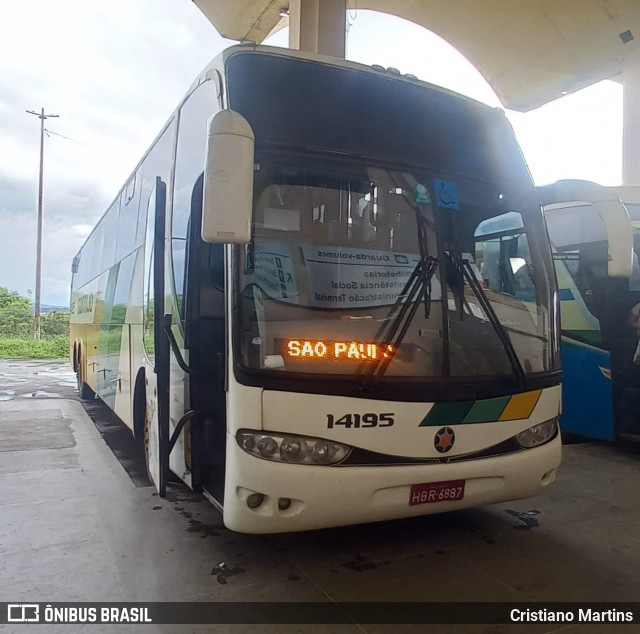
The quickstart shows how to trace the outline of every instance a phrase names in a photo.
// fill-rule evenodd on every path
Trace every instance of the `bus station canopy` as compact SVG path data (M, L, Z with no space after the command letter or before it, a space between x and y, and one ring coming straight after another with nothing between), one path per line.
M491 0L359 0L348 4L349 8L377 10L410 20L441 36L469 59L489 82L506 108L526 111L604 79L614 78L623 72L626 60L631 55L640 55L640 0ZM221 34L230 39L260 43L271 33L286 25L290 0L193 0ZM326 0L291 0L295 2L326 2Z

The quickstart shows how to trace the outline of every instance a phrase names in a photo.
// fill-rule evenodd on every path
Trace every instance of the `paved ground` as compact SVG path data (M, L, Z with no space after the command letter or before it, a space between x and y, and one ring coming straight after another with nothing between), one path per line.
M99 406L91 405L96 427L76 397L72 372L63 363L0 361L0 601L462 601L640 601L640 453L633 448L584 444L568 445L557 483L540 498L430 517L282 536L244 536L224 530L219 514L203 499L177 486L171 489L168 499L160 499L136 469L136 459L123 444L114 443L122 464L104 441L119 432ZM520 632L520 626L378 626L353 624L337 626L228 625L215 627L216 632L448 632ZM179 631L173 626L16 626L14 631L96 632ZM530 632L632 632L638 625L527 625ZM537 525L528 528L516 513L536 511ZM184 632L214 631L209 625L178 630Z

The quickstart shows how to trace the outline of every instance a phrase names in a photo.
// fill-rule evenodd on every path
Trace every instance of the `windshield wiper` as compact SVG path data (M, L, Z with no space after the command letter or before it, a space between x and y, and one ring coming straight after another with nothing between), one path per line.
M438 265L438 259L428 255L426 219L416 209L417 236L420 255L419 260L375 336L374 343L386 347L385 352L364 368L364 377L361 385L365 387L371 384L376 374L378 378L384 375L405 336L422 300L424 301L424 317L428 320L431 309L431 280Z
M379 378L385 373L405 336L423 298L424 302L425 318L429 317L431 298L431 280L438 266L438 258L422 255L420 259L388 314L374 339L374 343L386 351L367 365L363 374L364 379L361 385L366 386L372 382L375 376Z
M499 320L488 298L484 289L478 281L468 259L464 258L457 254L450 253L449 256L456 270L460 271L474 293L498 337L502 344L512 369L517 385L521 387L526 387L526 375L519 358L507 331ZM462 317L462 306L463 296L461 296L460 307ZM464 288L462 287L461 293L464 293Z

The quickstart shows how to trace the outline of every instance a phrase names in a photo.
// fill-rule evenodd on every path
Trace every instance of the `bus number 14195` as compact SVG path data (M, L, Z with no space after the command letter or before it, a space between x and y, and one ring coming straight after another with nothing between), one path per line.
M354 414L348 413L336 419L333 414L327 414L327 427L331 429L337 426L343 426L348 428L383 427L389 427L394 425L394 413L382 413L378 414L374 413Z

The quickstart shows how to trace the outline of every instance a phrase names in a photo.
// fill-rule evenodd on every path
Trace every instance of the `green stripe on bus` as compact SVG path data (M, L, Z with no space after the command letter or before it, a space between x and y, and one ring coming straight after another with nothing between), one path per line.
M481 400L475 402L472 408L462 422L465 423L480 423L493 421L497 421L511 398L511 396Z
M455 424L461 424L473 406L475 401L462 402L436 403L422 421L419 426L437 426Z

